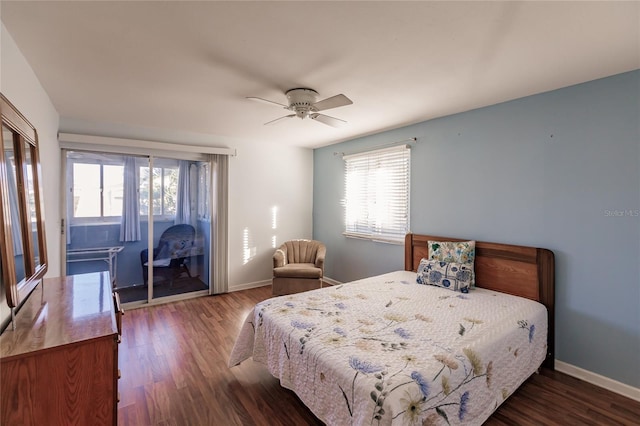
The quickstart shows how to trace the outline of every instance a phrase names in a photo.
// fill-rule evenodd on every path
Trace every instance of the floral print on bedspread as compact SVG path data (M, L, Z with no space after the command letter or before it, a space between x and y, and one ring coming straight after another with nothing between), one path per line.
M254 342L252 355L256 361L265 363L272 374L280 379L282 385L295 391L301 399L321 420L331 425L397 425L480 424L541 364L546 352L546 311L542 305L523 299L481 289L462 295L438 288L415 285L401 274L401 279L376 278L305 293L271 299L257 305L249 321L253 324Z

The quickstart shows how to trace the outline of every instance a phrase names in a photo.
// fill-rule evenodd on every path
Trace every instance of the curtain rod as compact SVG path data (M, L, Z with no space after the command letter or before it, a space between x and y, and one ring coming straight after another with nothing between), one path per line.
M381 145L378 145L357 151L347 152L334 152L333 154L334 156L339 155L343 155L341 156L356 154L364 152L371 151L378 149L390 147L404 143L409 142L417 142L417 137L413 137L402 140Z

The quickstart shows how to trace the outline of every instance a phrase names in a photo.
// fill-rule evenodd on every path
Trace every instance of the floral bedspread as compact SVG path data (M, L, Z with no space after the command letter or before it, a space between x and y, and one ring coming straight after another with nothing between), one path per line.
M318 418L330 425L397 425L482 424L513 391L541 365L546 353L547 311L543 305L530 300L478 288L464 294L436 287L416 284L416 273L405 271L391 273L314 291L269 299L256 305L247 317L230 357L229 366L234 366L251 357L257 362L264 363L283 386L294 391Z

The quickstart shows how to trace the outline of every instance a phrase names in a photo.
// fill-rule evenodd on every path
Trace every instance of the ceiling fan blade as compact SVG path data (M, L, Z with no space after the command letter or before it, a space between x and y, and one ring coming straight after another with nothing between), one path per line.
M256 101L261 103L272 104L277 105L286 108L288 108L288 106L283 104L265 99L257 97L247 97L245 98L251 100Z
M347 124L347 122L343 120L337 118L322 114L315 113L309 115L310 118L317 121L335 128L340 128Z
M339 107L354 104L349 98L342 94L339 94L315 103L313 106L314 110L319 111L335 108Z
M287 115L273 120L263 124L266 125L272 125L277 123L286 118L292 118L297 116L294 114L290 114L292 115Z

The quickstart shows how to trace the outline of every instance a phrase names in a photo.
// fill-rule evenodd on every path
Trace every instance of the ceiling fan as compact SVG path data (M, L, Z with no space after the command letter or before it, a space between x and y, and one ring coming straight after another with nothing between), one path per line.
M352 104L353 102L343 94L333 96L317 102L318 93L314 90L307 88L295 88L287 91L285 94L288 100L288 105L273 101L257 97L246 97L251 100L280 106L295 113L275 119L264 124L267 125L272 125L284 119L298 117L302 119L308 118L333 127L341 127L346 124L346 121L320 113L322 111Z

